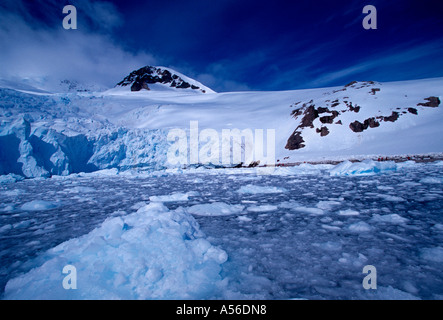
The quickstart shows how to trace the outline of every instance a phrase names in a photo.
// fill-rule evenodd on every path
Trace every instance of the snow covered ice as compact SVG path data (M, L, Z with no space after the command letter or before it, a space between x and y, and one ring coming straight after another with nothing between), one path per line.
M257 175L255 168L140 172L107 171L41 179L12 180L0 184L0 281L3 299L312 299L443 299L442 257L443 243L443 191L439 182L443 177L443 167L437 163L388 163L381 166L376 162L361 163L276 168L273 174ZM63 267L68 264L76 266L78 278L76 291L62 288ZM377 290L365 290L362 286L364 265L374 265L377 269Z
M227 258L226 252L213 246L204 238L192 216L184 214L182 210L169 211L163 204L155 202L139 209L134 214L106 219L101 226L88 234L65 242L48 251L43 265L22 276L8 282L6 289L6 298L17 298L32 299L37 297L43 299L114 299L118 298L131 299L182 299L191 298L195 299L210 298L223 288L223 283L220 275L221 265ZM78 281L79 290L66 291L60 284L63 275L56 272L68 264L75 266L79 276Z

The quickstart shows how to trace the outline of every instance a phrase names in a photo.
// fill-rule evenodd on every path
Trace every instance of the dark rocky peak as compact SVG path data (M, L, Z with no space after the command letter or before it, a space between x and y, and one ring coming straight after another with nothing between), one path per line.
M139 91L143 89L150 90L149 85L159 83L167 86L173 88L181 89L185 89L189 88L193 90L197 90L203 93L207 92L206 88L202 88L201 86L197 85L191 81L186 81L180 76L169 70L165 68L149 66L146 66L131 72L130 74L117 84L117 86L127 86L131 85L131 91Z

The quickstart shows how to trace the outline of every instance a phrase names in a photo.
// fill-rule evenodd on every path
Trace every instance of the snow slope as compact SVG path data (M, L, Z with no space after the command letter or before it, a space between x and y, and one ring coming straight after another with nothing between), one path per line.
M252 134L256 147L262 129L264 152L257 152L251 160L266 164L376 157L382 155L402 155L443 153L442 98L443 78L432 79L387 83L359 82L340 87L290 91L213 93L209 88L205 94L198 90L173 88L161 83L152 83L150 90L131 91L127 86L96 92L90 91L51 93L36 89L0 82L0 174L15 174L27 177L43 177L114 168L125 170L130 168L157 169L180 166L185 167L197 162L215 165L223 164L221 145L227 141L222 131L238 129ZM167 139L172 130L178 130L186 135L184 159L181 163L171 163L168 153L178 140ZM229 152L240 146L243 153L251 146L234 140ZM221 151L207 162L204 151L208 149ZM192 129L200 134L200 140L191 139ZM191 159L193 150L197 150L199 161ZM217 140L201 134L215 133ZM183 75L177 75L182 79L193 82ZM240 162L229 159L232 166ZM272 132L267 130L275 130L275 146ZM268 151L275 150L275 157Z

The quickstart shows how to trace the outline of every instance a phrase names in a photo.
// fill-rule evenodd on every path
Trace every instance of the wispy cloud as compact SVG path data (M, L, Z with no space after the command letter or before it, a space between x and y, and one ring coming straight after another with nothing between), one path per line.
M10 4L0 12L0 73L0 77L8 79L21 78L28 78L37 80L44 80L49 83L66 79L106 86L112 86L122 78L128 72L147 64L155 64L156 60L151 54L144 52L129 52L125 50L113 39L108 31L118 26L123 21L113 4L105 2L75 1L79 12L88 12L87 16L83 15L84 24L79 24L77 30L66 30L62 28L62 10L63 6L55 1L44 1L39 4L50 9L45 10L45 16L52 12L54 16L34 18L26 9L30 9L21 1Z
M327 72L321 75L305 84L308 87L317 87L337 84L339 81L348 79L361 80L379 80L386 81L391 80L388 74L397 74L396 70L407 65L420 60L426 59L437 54L443 54L443 38L441 39L416 46L412 43L376 54L368 57L363 61L338 70ZM367 76L381 76L389 80L379 79L357 79L363 74Z

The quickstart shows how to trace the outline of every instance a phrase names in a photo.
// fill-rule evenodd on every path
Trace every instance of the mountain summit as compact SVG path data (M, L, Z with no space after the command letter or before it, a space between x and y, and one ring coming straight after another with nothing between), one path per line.
M197 81L177 72L173 69L162 67L146 66L134 71L133 71L116 85L122 87L130 86L131 91L149 90L153 89L158 90L169 88L182 89L186 89L203 93L214 93L214 91Z

